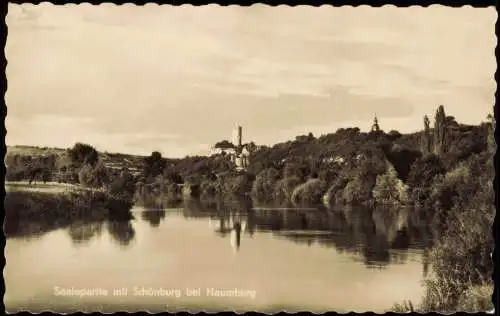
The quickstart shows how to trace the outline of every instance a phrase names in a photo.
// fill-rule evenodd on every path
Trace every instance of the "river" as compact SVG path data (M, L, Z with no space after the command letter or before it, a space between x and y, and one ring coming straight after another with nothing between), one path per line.
M429 269L427 249L431 238L426 231L425 226L403 209L395 211L354 209L344 210L255 208L245 203L206 205L196 201L187 201L179 207L166 209L136 206L132 209L133 219L125 221L93 221L82 218L67 227L62 227L42 234L32 233L7 239L5 254L7 263L4 272L6 291L4 300L7 312L15 312L23 309L35 312L46 310L61 312L100 310L104 312L148 310L152 312L185 310L196 311L238 310L275 311L367 311L384 312L394 304L408 299L417 304L423 295L422 282Z

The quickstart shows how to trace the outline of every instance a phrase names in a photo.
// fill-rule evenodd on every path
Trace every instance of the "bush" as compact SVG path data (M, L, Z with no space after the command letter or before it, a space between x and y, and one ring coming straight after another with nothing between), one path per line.
M102 187L109 183L110 179L108 172L102 163L97 163L94 168L91 164L84 164L82 168L79 170L78 175L79 183L85 186L97 188Z
M376 183L372 193L374 199L376 203L385 204L405 204L408 200L408 187L397 177L397 173L393 166L389 162L385 173L377 176Z
M112 195L120 198L126 200L132 200L136 190L136 183L134 178L132 174L126 170L122 170L119 176L111 181L108 186L108 192Z
M410 200L417 204L428 204L426 203L432 191L431 186L435 179L434 178L439 175L443 175L445 171L439 158L435 155L429 154L417 160L412 166L408 176L407 184L410 188Z
M251 193L257 200L262 201L267 201L272 199L275 186L279 179L280 175L279 171L273 168L267 168L258 174L255 179L253 183Z
M78 175L79 183L85 186L94 186L94 182L95 180L93 167L87 164L82 167L78 173Z
M452 205L449 211L442 214L439 219L445 224L440 227L442 233L435 234L440 237L436 242L431 254L435 278L428 282L423 305L424 310L443 311L455 311L459 309L474 311L475 308L490 306L484 294L479 293L477 289L484 289L490 286L493 269L493 263L490 257L494 244L491 228L495 214L493 202L494 192L490 181L492 176L491 157L485 154L484 156L474 156L443 177L442 182L443 186L438 189L453 194L454 198L445 195L447 203L451 200Z
M377 176L385 171L385 161L380 162L379 160L374 161L368 160L361 163L361 166L356 171L356 175L347 184L344 189L342 196L342 202L346 204L370 204L372 201L372 191L376 183Z
M151 156L144 158L144 167L143 171L145 176L148 177L155 177L162 174L166 166L166 160L162 157L161 153L160 153L156 151L152 152Z
M489 311L493 310L494 306L492 302L493 285L481 285L479 286L474 286L466 290L459 301L460 302L456 310L459 311L464 311L470 313L475 313Z
M72 148L68 150L68 153L72 163L76 165L76 166L80 166L84 164L88 164L92 166L96 165L98 161L98 153L95 148L87 144L80 143L76 143Z
M232 175L224 177L222 186L223 190L223 195L230 195L241 196L246 194L251 191L253 182L253 176L246 174L235 174L237 175Z
M322 203L322 198L326 191L327 187L326 183L318 179L311 179L306 182L296 187L293 191L291 199L295 205L307 205L318 204Z
M274 198L278 201L291 201L292 196L294 189L302 183L301 179L297 177L288 177L290 178L285 178L278 181L276 184L274 192Z
M327 191L323 197L323 203L327 206L332 206L335 204L342 204L343 202L343 194L344 190L349 182L349 179L339 176L333 183Z
M285 178L290 178L294 177L298 178L302 181L305 181L307 177L310 173L311 172L310 168L307 164L303 163L286 163L284 167L283 174Z
M203 181L200 185L200 189L201 197L204 198L211 197L215 197L221 193L221 189L219 181L213 181L205 180L207 181Z

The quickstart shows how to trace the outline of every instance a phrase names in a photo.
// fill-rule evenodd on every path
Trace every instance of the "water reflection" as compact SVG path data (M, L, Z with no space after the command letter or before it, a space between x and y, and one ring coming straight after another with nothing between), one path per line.
M335 209L276 209L263 207L253 208L250 199L235 199L230 201L207 201L189 200L184 202L183 215L187 218L207 218L209 228L213 229L214 233L222 237L230 237L232 244L237 251L241 246L241 240L244 235L252 236L255 231L272 233L275 238L282 238L298 244L303 244L309 246L315 245L334 249L339 252L350 253L359 257L362 263L370 267L384 267L390 264L402 264L408 260L408 251L414 249L426 249L432 245L432 235L428 227L427 222L418 212L410 208L385 208L381 207L370 209L357 207L347 207ZM424 267L424 274L429 269Z
M87 243L95 237L101 236L103 228L103 222L88 222L78 221L69 225L68 233L74 245L82 245Z
M158 227L160 226L160 222L165 219L166 213L165 209L161 209L155 208L157 209L152 209L145 211L141 213L141 219L149 223L151 227Z
M71 208L51 212L57 205L51 201L42 205L38 199L31 202L23 197L17 200L11 199L7 207L9 211L6 255L10 264L5 275L10 290L7 302L11 309L36 303L48 310L47 302L52 300L60 312L67 305L80 307L101 304L123 309L123 304L136 307L166 304L164 297L122 297L54 298L53 285L86 288L98 285L109 288L143 286L156 288L166 286L180 288L196 287L239 288L255 289L259 294L246 307L257 309L268 306L300 306L303 310L317 307L319 311L336 309L345 310L382 310L398 301L423 297L420 289L421 275L429 270L428 251L424 251L424 268L420 262L423 256L413 251L430 245L432 238L424 215L409 209L363 209L359 208L319 209L279 209L255 207L249 199L233 199L205 201L185 200L180 208L169 208L158 204L126 210L94 209L82 215L60 216L66 212L71 215ZM214 303L237 308L239 303L233 298L209 298L210 302L201 298L194 303L204 308ZM35 241L13 240L46 233L45 237ZM31 258L45 257L33 272ZM369 299L362 307L354 298L357 294ZM173 304L191 304L186 297L185 301L168 301ZM383 267L383 272L365 268ZM404 266L393 263L408 262ZM391 262L390 269L384 269Z
M66 231L74 246L85 246L92 240L101 236L104 228L119 246L130 246L135 237L135 231L131 222L134 218L129 208L123 203L107 203L109 204L96 203L88 208L75 211L75 205L69 204L66 198L53 195L44 195L28 192L9 192L6 197L4 205L6 210L4 225L4 232L7 238L36 239L50 232L62 229ZM154 218L153 222L158 220Z
M185 200L179 210L186 219L206 219L208 228L222 238L227 238L235 254L245 245L245 238L252 238L256 232L272 234L273 237L308 246L315 245L328 248L338 252L352 254L353 260L357 260L369 267L383 267L389 264L405 263L408 259L408 252L417 249L425 249L423 275L428 274L429 267L428 248L432 247L432 232L424 213L410 208L372 208L347 207L332 209L292 209L264 207L255 207L250 199L240 198L222 200ZM10 211L4 229L8 238L27 238L36 237L57 229L66 229L73 244L81 246L100 236L105 229L116 244L122 247L131 247L136 237L131 210L95 210L83 217L74 216L60 217L54 213L42 211L44 207L51 208L55 206L48 202L46 204L28 203L21 205L34 211L22 210L26 214L37 214L28 216L18 216L19 212ZM160 227L167 216L166 205L145 201L150 206L140 213L140 219L154 228ZM22 207L16 202L9 207Z
M123 246L130 246L135 237L135 231L130 221L108 221L106 224L109 233L113 241L117 242L118 245Z
M231 246L235 254L240 249L242 234L248 233L249 237L253 237L254 231L252 225L247 231L247 221L252 218L247 210L251 209L251 201L243 199L241 200L231 200L227 201L217 200L188 200L184 201L183 215L187 218L208 218L208 225L218 236L225 237L229 236Z

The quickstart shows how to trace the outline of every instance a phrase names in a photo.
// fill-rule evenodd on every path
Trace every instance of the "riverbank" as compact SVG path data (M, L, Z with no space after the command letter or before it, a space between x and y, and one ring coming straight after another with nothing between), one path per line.
M493 201L494 191L491 182L484 182L484 186L475 190L471 190L478 178L485 177L480 173L473 173L475 177L464 177L469 183L468 190L454 198L453 206L446 212L441 211L438 215L439 223L437 238L430 254L432 265L433 274L425 283L425 293L421 304L417 305L406 302L394 305L394 311L439 312L480 312L491 311L494 307L492 301L493 286L492 282L493 266L492 254L494 245L494 241L491 229L493 224L495 213Z
M90 190L99 191L95 189L89 188L76 184L66 183L51 182L41 183L33 183L31 184L27 181L5 181L5 188L6 192L21 191L40 192L51 193L55 194L62 193L69 190L77 190L86 191Z
M81 219L88 221L101 221L111 218L131 219L130 209L132 204L128 201L121 200L111 196L105 192L68 184L48 183L44 184L28 185L24 183L12 183L5 183L6 195L4 201L5 216L4 233L8 237L36 235L70 225L76 220Z

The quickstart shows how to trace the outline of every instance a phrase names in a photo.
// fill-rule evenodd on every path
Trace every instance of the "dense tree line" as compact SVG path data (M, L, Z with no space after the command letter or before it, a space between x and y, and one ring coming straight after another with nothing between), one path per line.
M73 147L59 154L40 155L6 154L6 161L7 168L6 181L21 181L26 180L31 181L55 182L77 184L98 189L113 195L121 199L131 200L135 192L135 184L136 180L125 167L120 170L116 170L106 167L100 158L97 150L90 145L81 143L76 143ZM41 148L40 152L44 152Z
M491 148L492 124L491 120L476 126L458 124L452 116L447 116L442 105L435 112L433 128L429 118L424 116L422 131L410 134L402 134L394 130L386 133L379 127L369 132L362 132L357 128L343 128L333 133L316 137L312 134L299 136L294 140L277 144L271 147L264 146L258 147L250 153L250 164L246 172L246 181L251 181L250 185L240 185L243 178L239 173L234 171L234 166L228 154L222 153L207 157L197 156L180 159L165 159L157 151L144 160L142 184L146 185L161 182L177 184L186 183L200 185L204 195L250 194L263 203L277 201L302 203L353 204L415 204L429 207L433 202L430 198L434 178L452 171L462 162ZM231 148L229 141L220 141L216 147ZM315 191L312 198L303 196L310 193ZM312 192L309 186L316 187Z

